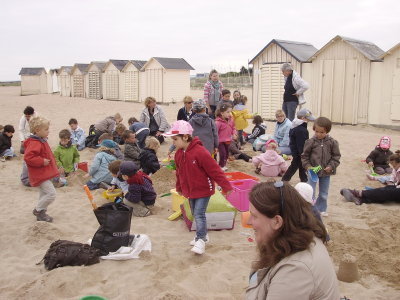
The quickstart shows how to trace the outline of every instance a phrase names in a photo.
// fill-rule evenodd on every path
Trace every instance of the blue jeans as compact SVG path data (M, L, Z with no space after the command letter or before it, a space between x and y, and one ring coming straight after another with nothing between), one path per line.
M328 194L330 182L330 176L326 176L322 177L318 177L318 182L313 182L309 176L308 181L307 183L311 185L313 189L314 193L313 192L313 197L315 200L316 188L317 183L319 183L319 192L318 197L315 203L315 207L321 212L326 212L327 208L327 204Z
M206 240L207 230L207 226L206 215L205 215L209 200L210 200L210 196L208 197L199 198L193 199L189 199L192 214L194 217L196 224L196 240L201 239Z
M283 102L282 107L282 109L289 120L292 121L295 117L295 112L298 105L298 102L292 101L288 102Z

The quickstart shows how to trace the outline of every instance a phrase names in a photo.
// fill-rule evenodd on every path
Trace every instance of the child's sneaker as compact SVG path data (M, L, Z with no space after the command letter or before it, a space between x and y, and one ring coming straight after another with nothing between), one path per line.
M221 167L222 171L226 172L228 169L226 166L225 167Z
M37 221L39 221L52 222L53 220L54 219L50 216L46 214L46 210L37 211L35 208L33 211L33 214L37 217Z
M320 215L323 217L327 217L330 215L326 212L320 212Z
M196 236L190 243L191 246L194 246L196 242ZM205 238L206 239L205 242L206 244L209 243L209 238L208 233Z
M195 243L195 244L191 250L193 252L200 255L205 253L205 241L201 239L198 239Z
M0 162L5 162L6 161L6 157L4 156L2 156L0 160L2 161Z

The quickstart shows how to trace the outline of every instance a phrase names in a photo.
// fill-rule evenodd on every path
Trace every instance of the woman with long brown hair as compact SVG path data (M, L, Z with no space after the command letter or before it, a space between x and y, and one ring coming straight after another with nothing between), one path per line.
M337 280L334 268L324 243L326 241L327 233L323 225L312 213L311 204L307 203L295 189L287 183L281 181L261 183L255 186L250 193L250 217L249 222L253 227L259 255L253 266L253 272L250 277L250 282L246 294L246 299L339 299L339 294Z

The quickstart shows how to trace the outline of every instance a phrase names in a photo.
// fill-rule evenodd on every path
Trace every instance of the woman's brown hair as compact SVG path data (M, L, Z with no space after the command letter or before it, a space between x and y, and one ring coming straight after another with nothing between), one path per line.
M225 103L221 105L216 109L215 114L216 117L221 117L221 113L226 112L229 108L233 108L232 107L229 103Z
M267 245L258 245L259 255L259 259L255 262L253 266L255 270L273 266L286 257L294 253L307 249L313 240L314 236L321 239L325 243L327 235L325 227L312 213L311 204L307 203L302 197L290 184L286 183L280 188L274 186L274 182L265 182L257 185L253 188L250 194L250 202L260 213L270 218L280 215L283 220L282 226L272 242ZM281 198L281 189L282 187L283 202Z

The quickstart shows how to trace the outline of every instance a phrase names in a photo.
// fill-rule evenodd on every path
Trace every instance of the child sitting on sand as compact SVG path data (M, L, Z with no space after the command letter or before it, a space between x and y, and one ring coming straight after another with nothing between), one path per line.
M393 154L391 150L390 152L391 141L390 137L385 136L380 139L379 144L375 148L368 156L366 159L366 162L370 168L373 168L374 172L380 175L386 174L391 174L392 170L389 165L388 160L389 162L389 157ZM370 178L370 176L367 177Z
M5 125L3 128L3 132L0 133L0 152L1 162L5 162L7 158L11 158L15 156L14 150L12 146L12 138L15 131L14 127L11 125Z
M147 137L150 133L150 129L146 126L146 124L139 122L136 118L132 117L128 120L129 129L135 133L138 144L141 149L143 149L145 146L145 141Z
M114 153L115 142L111 140L105 139L107 140L103 140L101 144L97 154L96 154L90 167L89 174L92 178L86 183L89 189L93 190L101 188L108 189L109 185L110 185L112 180L112 176L108 169L108 166L111 162L116 160Z
M250 156L243 152L242 151L238 136L236 135L235 134L232 141L229 145L228 152L229 150L229 156L234 158L235 159L241 159L246 161L247 162L251 161L252 158Z
M113 133L113 140L119 145L123 145L124 143L124 141L122 137L123 134L127 129L125 125L121 123L120 123L116 125L115 130Z
M54 151L54 155L58 168L60 174L67 177L70 173L75 171L80 160L80 156L78 151L75 145L72 145L71 138L71 134L68 129L64 129L59 132L60 143Z
M53 184L51 180L59 175L54 156L47 142L47 140L49 133L49 121L41 117L35 117L30 120L30 132L33 134L27 139L26 139L23 146L25 150L24 159L27 165L30 185L33 187L39 187L40 189L39 199L35 209L32 211L38 221L52 222L53 218L46 214L47 208L56 199L56 192Z
M140 163L140 167L143 171L145 174L150 175L156 173L160 168L159 160L158 159L156 154L160 146L160 143L158 139L154 137L150 136L148 138L147 136L145 143L145 147L141 152L139 156Z
M263 125L263 120L261 116L259 115L255 115L252 123L255 125L253 129L252 128L252 133L246 137L246 141L251 144L253 144L256 139L260 136L265 134L267 127L264 123Z
M221 186L224 194L232 190L231 185L214 159L210 156L208 151L202 145L200 141L197 137L192 138L193 129L188 122L181 120L173 124L170 132L164 133L165 136L170 136L177 150L175 155L176 171L176 191L180 194L189 199L191 211L196 223L196 237L189 243L194 247L190 250L197 254L205 254L205 244L209 242L207 231L206 209L210 198L215 193L215 181Z
M96 136L93 142L94 146L98 143L98 139L103 133L107 133L112 134L114 131L117 124L121 123L123 119L119 113L117 113L113 116L109 116L102 120L98 122L94 125L95 130L95 134Z
M84 130L78 126L78 122L76 119L72 118L69 121L71 136L71 140L73 145L76 145L78 151L80 151L84 149L85 148L85 144L86 136Z
M99 145L105 140L110 140L112 141L114 146L113 148L114 152L114 156L118 159L123 160L124 158L124 156L118 144L113 141L113 135L108 133L105 133L101 135L98 140L99 141Z
M119 160L114 160L116 161L113 161L109 164L108 168L113 178L112 177L111 186L107 190L112 191L117 188L120 189L123 193L125 195L127 194L129 186L127 182L122 178L121 174L119 174L120 167L123 161Z
M124 160L127 161L132 161L139 166L140 166L140 162L139 157L141 150L136 141L135 133L133 131L129 130L125 130L125 131L122 135L125 144L124 155Z
M133 214L138 217L145 217L151 214L150 210L147 206L153 206L155 202L157 195L153 187L152 182L149 176L139 170L139 168L134 162L128 161L122 162L120 167L119 174L129 185L128 189L128 193L125 194L124 201L125 204L133 208Z
M256 168L256 173L259 174L261 173L263 176L270 177L282 176L286 171L288 167L285 161L282 156L278 154L277 150L278 146L275 140L269 139L266 144L266 151L262 154L252 158L252 162Z

